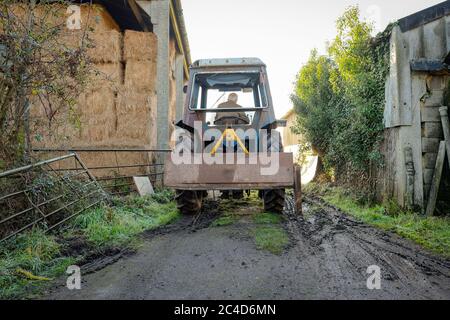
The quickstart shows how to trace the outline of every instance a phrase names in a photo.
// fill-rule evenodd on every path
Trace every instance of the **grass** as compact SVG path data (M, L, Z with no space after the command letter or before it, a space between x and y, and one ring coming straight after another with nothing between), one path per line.
M279 226L267 225L262 225L256 227L253 232L254 240L257 248L261 250L265 250L278 255L282 254L289 242L288 236L285 230Z
M274 254L280 255L284 250L289 243L289 238L285 230L281 226L281 222L283 221L282 216L276 214L270 213L261 213L253 216L253 221L255 222L256 226L253 232L254 241L258 249L268 251Z
M391 202L386 203L383 205L364 205L355 200L347 190L337 187L318 186L313 184L305 189L306 193L315 194L320 196L327 202L337 207L348 214L355 217L361 221L381 229L394 232L403 237L409 239L433 252L444 256L450 258L450 218L446 217L427 217L415 213L402 211L398 206Z
M238 217L234 215L226 215L221 217L220 217L213 222L211 226L214 227L221 227L228 226L233 224L240 219Z
M281 223L283 219L281 215L277 214L269 213L262 213L254 215L253 219L256 224L277 224Z
M35 229L31 231L23 234L10 241L0 249L0 299L7 299L22 298L26 293L31 296L37 293L41 284L49 281L43 280L32 280L19 270L22 270L41 277L52 279L65 272L66 268L71 264L75 263L75 259L71 257L60 257L61 247L54 236L44 234L42 230Z
M75 219L73 226L74 230L80 229L88 241L97 247L108 246L122 246L132 243L136 236L146 230L150 230L167 224L172 222L178 218L179 214L175 203L171 202L163 203L157 202L153 197L146 197L140 198L133 197L122 200L116 200L113 207L104 206L93 210L87 214L82 215Z
M81 237L87 241L89 248L98 251L105 250L109 248L124 248L131 247L138 243L140 233L168 224L178 219L179 215L176 206L172 201L172 194L166 191L162 191L150 197L140 197L116 198L111 206L105 205L89 211L79 216L70 223L67 230L62 234L54 235L46 234L38 228L22 234L8 241L0 247L0 299L7 299L30 298L38 294L52 280L64 274L68 266L75 264L83 259L82 257L63 256L65 242L76 237Z

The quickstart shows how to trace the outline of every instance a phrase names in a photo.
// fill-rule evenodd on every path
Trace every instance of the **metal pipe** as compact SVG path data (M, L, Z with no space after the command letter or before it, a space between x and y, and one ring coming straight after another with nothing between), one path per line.
M109 169L128 168L134 168L151 167L164 166L164 164L148 164L150 165L143 164L140 164L136 165L123 165L115 166L95 167L90 167L89 170L98 170ZM55 171L82 171L85 169L79 168L69 168L65 169L55 169Z
M101 181L110 181L123 179L127 179L137 177L144 177L155 176L159 176L164 175L164 172L160 173L144 175L132 176L128 176L110 177L99 178L96 180Z
M55 162L64 160L68 158L74 157L76 155L73 153L67 155L47 160L38 162L37 163L18 168L10 170L0 173L0 178L2 178L19 173L26 171L28 171L36 167L42 166L43 165L47 165Z
M70 148L66 149L58 148L36 148L31 151L36 152L143 152L158 153L158 152L165 153L169 153L173 151L169 149L105 149L83 148Z
M104 198L102 199L97 201L89 206L82 209L68 217L62 220L45 231L46 233L52 230L58 226L77 216L83 212L89 209L105 200Z

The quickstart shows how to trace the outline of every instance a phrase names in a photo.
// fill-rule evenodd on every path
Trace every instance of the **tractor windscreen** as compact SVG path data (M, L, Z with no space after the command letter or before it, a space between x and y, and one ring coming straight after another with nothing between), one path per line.
M250 109L259 109L267 106L267 100L264 86L261 83L259 73L240 72L242 73L202 73L195 75L190 102L190 109L202 111L208 110L212 112L224 109L236 108L240 107L245 110Z

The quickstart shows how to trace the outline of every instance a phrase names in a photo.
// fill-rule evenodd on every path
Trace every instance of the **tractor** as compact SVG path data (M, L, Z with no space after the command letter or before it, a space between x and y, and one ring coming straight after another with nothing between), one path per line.
M201 211L203 201L209 191L220 191L223 197L242 198L245 192L257 190L264 203L264 208L266 212L282 213L285 202L285 189L294 188L296 212L301 214L301 195L300 168L293 163L293 153L284 153L281 138L277 128L286 126L286 121L276 120L265 63L257 58L232 58L230 59L216 59L198 60L191 65L189 83L184 89L186 96L183 119L177 123L172 139L174 150L167 158L165 163L164 186L176 189L176 201L181 214L194 215Z

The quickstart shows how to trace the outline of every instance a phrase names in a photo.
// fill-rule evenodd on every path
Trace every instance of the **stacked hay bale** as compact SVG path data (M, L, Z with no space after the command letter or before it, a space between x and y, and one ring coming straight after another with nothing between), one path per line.
M139 32L126 30L124 35L123 58L125 67L124 74L124 83L118 93L117 104L117 126L114 141L114 146L129 147L137 147L151 149L156 148L156 131L157 127L156 120L157 101L156 94L156 72L157 50L157 41L156 36L152 33ZM133 154L119 154L120 161L129 162L131 156L136 163L147 163L151 162L151 155L144 153L135 153ZM128 175L134 169L124 170Z
M91 9L87 6L82 6L82 30L69 30L61 36L68 47L78 46L87 28L94 29L87 34L92 45L87 52L93 64L92 75L87 89L79 96L75 110L79 125L69 123L67 111L58 116L62 123L56 120L50 129L46 126L45 115L42 108L36 105L32 110L32 116L35 120L34 132L38 132L43 139L34 142L34 147L49 148L129 148L150 149L156 147L156 94L155 90L156 76L157 44L156 36L152 33L138 32L126 30L124 34L120 32L120 29L106 10ZM152 154L131 152L108 153L82 153L81 157L88 167L147 164L152 162ZM111 169L93 171L96 176L127 175L136 175L149 172L147 168L125 168L112 172Z

